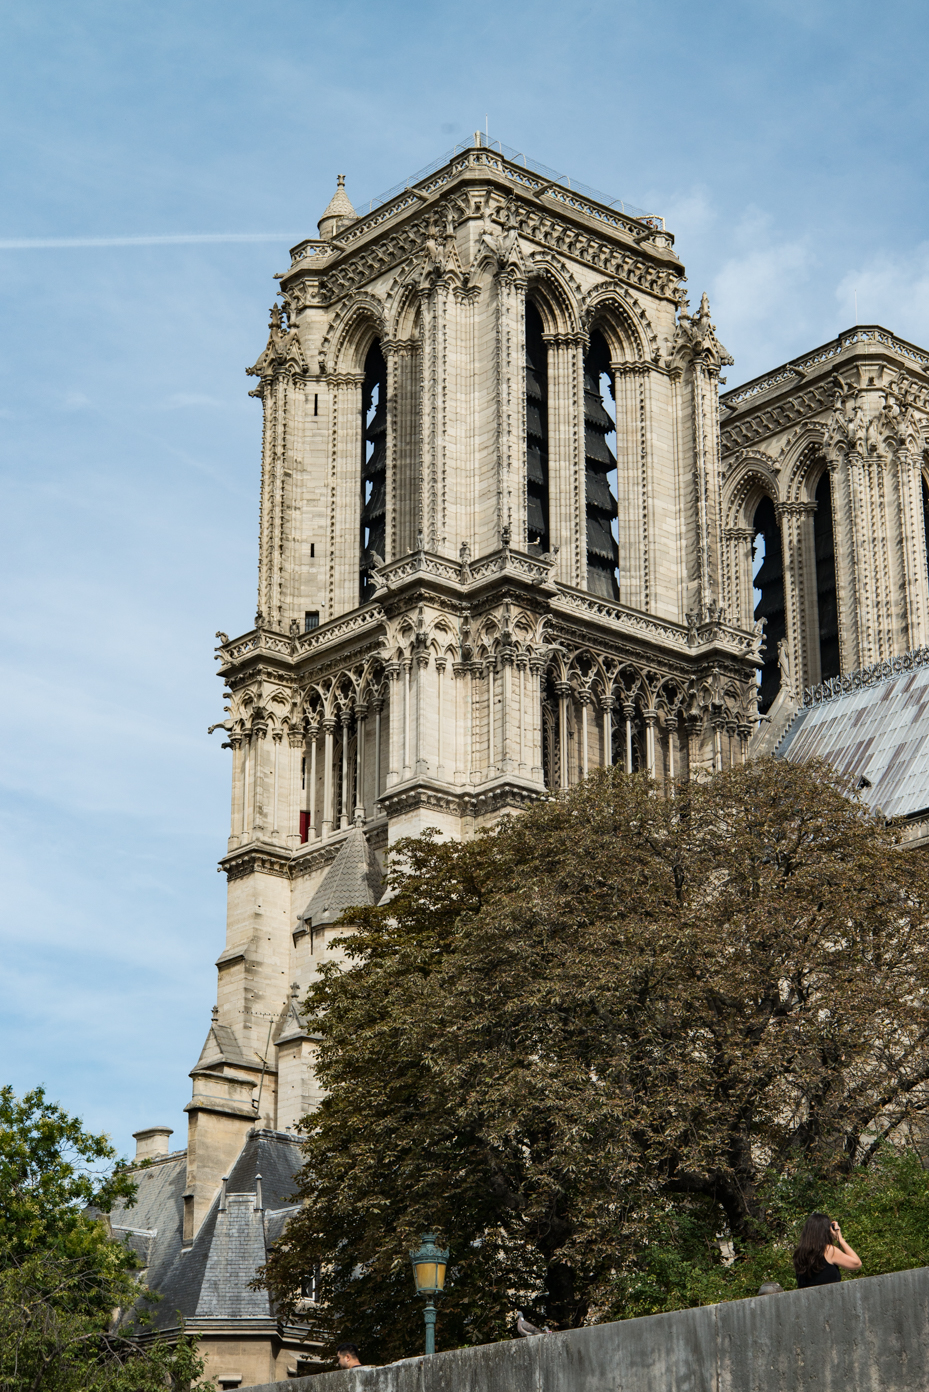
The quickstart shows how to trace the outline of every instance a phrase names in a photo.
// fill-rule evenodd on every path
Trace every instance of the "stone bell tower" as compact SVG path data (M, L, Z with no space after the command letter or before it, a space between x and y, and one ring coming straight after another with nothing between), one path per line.
M384 849L398 838L431 827L456 838L605 764L648 770L660 784L743 758L756 715L755 640L723 612L718 397L719 370L730 360L715 335L707 299L691 314L682 289L683 270L664 222L534 170L530 162L476 137L436 171L357 216L342 179L314 238L298 243L283 274L266 346L251 371L264 414L258 606L254 629L218 648L232 761L228 939L219 959L218 1009L194 1078L187 1200L193 1232L248 1127L294 1128L316 1101L312 1041L297 1005L346 905L378 900Z

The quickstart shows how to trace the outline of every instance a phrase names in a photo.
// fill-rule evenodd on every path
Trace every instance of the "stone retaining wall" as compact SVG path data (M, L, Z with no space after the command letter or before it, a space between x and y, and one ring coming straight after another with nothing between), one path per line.
M840 1285L755 1298L444 1353L376 1368L365 1368L288 1380L291 1392L814 1392L929 1392L929 1267L890 1275L846 1281ZM280 1392L280 1383L258 1392Z

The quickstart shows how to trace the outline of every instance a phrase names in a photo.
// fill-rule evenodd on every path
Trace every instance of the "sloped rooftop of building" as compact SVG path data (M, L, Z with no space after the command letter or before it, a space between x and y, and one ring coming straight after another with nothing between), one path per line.
M335 922L347 908L357 905L372 905L378 903L381 895L382 877L373 851L361 827L353 827L309 903L299 918L310 926L317 927Z
M116 1206L110 1216L114 1237L129 1243L147 1265L143 1283L163 1297L155 1308L154 1321L159 1328L174 1329L181 1315L186 1321L271 1319L273 1312L267 1290L249 1290L249 1284L295 1209L295 1176L303 1161L297 1140L286 1133L256 1129L250 1131L227 1180L225 1205L217 1194L190 1248L182 1244L183 1196L186 1186L186 1152L178 1152L132 1174L138 1186L136 1202L132 1207ZM258 1175L261 1179L260 1207L258 1199Z
M801 763L818 756L854 781L867 805L890 820L915 818L929 811L929 648L920 650L822 685L806 693L804 706L798 711L775 751L776 756Z

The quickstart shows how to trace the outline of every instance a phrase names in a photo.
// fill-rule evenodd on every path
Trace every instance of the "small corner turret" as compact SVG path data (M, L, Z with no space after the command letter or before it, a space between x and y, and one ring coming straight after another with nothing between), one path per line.
M356 219L356 213L345 191L345 175L340 173L337 177L337 189L318 223L319 237L323 240L332 240L344 224Z

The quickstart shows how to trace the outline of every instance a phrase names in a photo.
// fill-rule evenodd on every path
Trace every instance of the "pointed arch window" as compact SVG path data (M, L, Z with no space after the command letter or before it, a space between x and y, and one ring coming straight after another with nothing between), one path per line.
M824 681L840 675L839 632L831 480L830 472L826 468L815 491L816 510L814 516L815 562L819 634L820 680Z
M589 346L584 359L584 407L586 507L587 587L593 593L615 600L619 600L617 525L617 499L611 486L611 479L616 477L616 459L606 437L615 436L615 420L606 407L603 387L605 381L612 400L613 386L609 351L602 334L595 330L591 333Z
M755 603L754 619L765 618L766 622L764 633L765 647L760 681L759 708L763 714L772 706L780 687L780 673L778 645L785 637L786 629L781 529L773 501L766 495L756 508L752 523L754 534L753 546Z
M379 343L375 342L366 356L362 392L361 515L359 547L359 602L363 603L373 595L375 586L370 574L371 566L377 563L374 556L383 558L385 550L386 516L386 365Z
M538 309L527 299L525 316L526 398L526 456L527 476L526 493L527 545L542 552L549 552L549 442L547 350L543 337L543 324Z
M925 474L921 474L921 489L923 509L923 519L927 558L927 564L929 564L929 483L926 478Z

